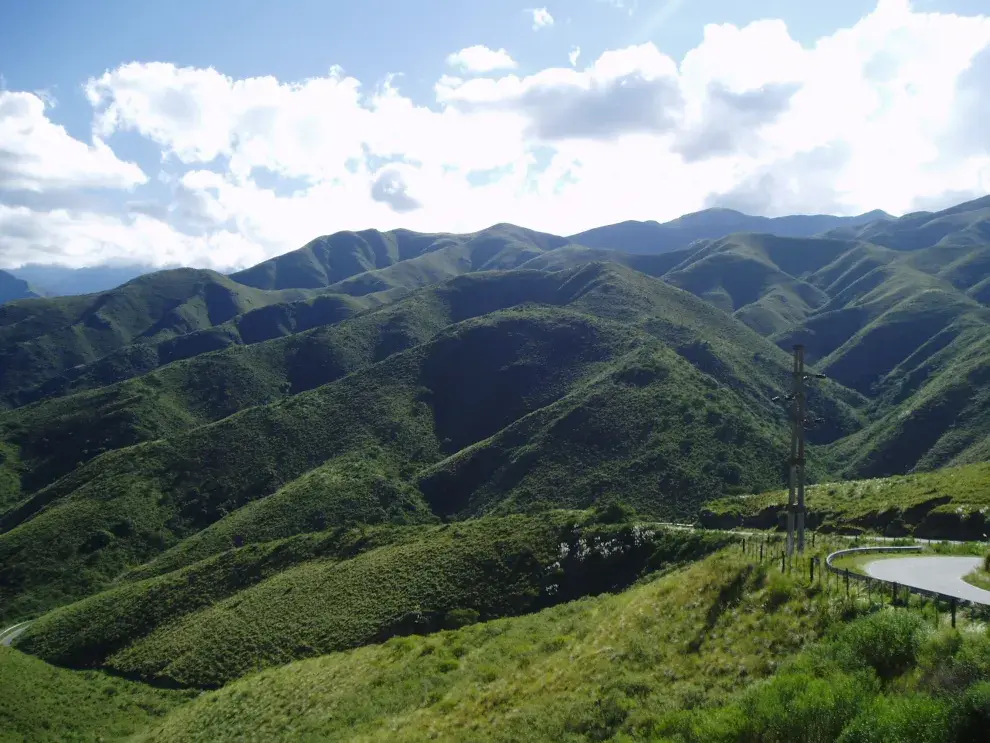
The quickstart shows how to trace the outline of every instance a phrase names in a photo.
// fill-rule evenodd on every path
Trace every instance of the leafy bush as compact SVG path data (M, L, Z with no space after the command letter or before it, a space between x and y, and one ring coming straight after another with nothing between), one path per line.
M906 610L888 609L869 616L849 626L842 634L841 640L851 648L854 656L874 669L881 679L888 680L902 673L912 666L916 660L923 641L922 628L925 620L917 614Z
M894 696L883 695L876 698L871 705L855 718L838 739L838 743L944 743L951 738L953 709L949 703L941 699L922 695Z

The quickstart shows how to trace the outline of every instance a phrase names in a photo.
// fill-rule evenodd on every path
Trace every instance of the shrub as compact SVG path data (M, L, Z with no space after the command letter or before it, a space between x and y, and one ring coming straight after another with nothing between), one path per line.
M990 728L990 681L981 681L968 689L960 704L955 738L959 741L977 741L985 738Z
M950 704L940 699L920 695L891 697L880 696L852 722L838 739L839 743L945 743L951 722L952 712Z
M909 669L917 658L922 642L923 619L918 615L903 609L887 609L852 623L842 634L841 641L852 649L854 655L873 668L881 679L889 680Z

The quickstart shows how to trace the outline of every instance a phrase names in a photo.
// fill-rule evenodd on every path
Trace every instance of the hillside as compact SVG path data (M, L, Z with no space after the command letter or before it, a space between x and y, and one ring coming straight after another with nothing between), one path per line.
M266 289L339 287L343 293L356 295L398 287L420 286L470 271L513 268L544 251L560 247L567 243L567 239L509 225L496 225L480 232L464 235L416 233L407 230L344 232L318 238L301 248L231 275L232 279L245 285Z
M26 715L8 714L25 736L92 739L136 733L145 740L277 738L304 733L324 739L559 740L789 740L783 711L806 705L805 686L838 701L827 715L807 712L826 740L892 727L885 705L938 704L922 675L945 670L922 655L891 668L862 651L873 632L926 646L913 612L886 612L840 626L872 605L808 582L805 564L786 576L738 548L730 535L662 528L657 522L698 520L709 526L774 528L779 520L789 442L782 396L790 389L791 345L803 342L812 367L828 376L809 386L808 519L819 530L980 539L990 455L990 299L986 204L980 200L942 212L852 225L815 237L747 232L702 239L686 249L648 254L610 250L503 224L467 236L368 231L330 235L233 277L185 268L149 274L101 294L21 300L0 311L0 623L35 620L16 641L24 678L9 693L42 695ZM945 707L933 740L964 740L976 705L965 694ZM51 732L38 729L46 695L81 706L78 721L53 713ZM194 700L156 687L218 689ZM958 688L990 679L990 664ZM732 213L707 214L731 226Z
M176 269L142 276L117 288L101 294L26 300L0 307L0 399L42 383L79 365L95 361L121 347L133 343L151 344L222 323L252 308L303 297L305 293L300 290L272 293L246 287L214 272L190 269Z
M647 571L672 567L707 554L727 543L729 537L676 532L668 533L590 523L584 513L552 512L539 517L490 518L423 529L398 528L387 531L351 533L318 544L310 535L229 553L159 577L123 585L54 612L32 625L18 643L19 648L54 663L76 667L103 667L129 676L203 687L217 687L248 672L305 657L381 642L395 635L424 634L498 617L529 613L553 604L624 588ZM594 559L576 559L583 545L593 545ZM570 559L561 556L563 545L575 553Z
M818 238L793 238L764 234L740 234L698 244L691 249L655 255L626 254L568 246L537 257L526 267L549 270L578 265L590 259L613 260L694 293L788 351L797 342L805 346L808 361L833 380L871 400L864 410L871 422L862 430L823 453L836 475L870 477L979 461L989 454L985 442L990 434L990 421L985 420L987 340L990 326L986 272L990 264L990 214L986 197L937 213L919 213L862 227L834 230Z
M319 340L330 354L359 351L349 364L298 393L201 426L173 397L168 411L187 422L162 439L108 451L31 494L0 516L0 560L5 566L3 591L6 616L90 592L131 564L189 537L195 543L231 520L246 540L255 532L269 540L312 529L342 516L340 497L360 500L363 489L389 483L387 500L370 499L367 512L350 508L350 519L380 521L395 497L438 515L457 516L539 506L584 507L609 494L620 494L645 512L683 518L723 488L764 488L777 480L783 440L778 411L767 399L784 385L787 357L750 331L686 293L627 270L600 264L560 274L504 273L482 280L458 280L439 296L446 308L465 300L483 314L475 319L443 318L424 326L438 290L427 290L379 313L412 320L401 343L377 341L382 326L373 313L344 323ZM833 415L835 437L857 425L849 405L826 388L818 402ZM47 461L46 470L60 467L31 446L22 427L9 438L18 462ZM24 425L47 429L42 412L56 401L10 413ZM161 414L153 397L128 413L138 430L148 430L136 416ZM494 311L516 285L515 302L545 302ZM340 477L359 490L326 488ZM266 374L257 375L268 390L280 389ZM355 476L358 461L373 477Z
M921 538L942 538L982 541L989 527L986 515L990 502L987 484L990 479L990 464L982 463L899 476L861 480L818 483L806 489L809 528L847 533L873 532L896 537L911 535ZM700 523L715 528L747 527L764 529L778 527L787 502L787 491L775 490L753 495L735 496L710 502L701 510Z
M6 271L0 270L0 305L17 300L40 297L43 295L27 282Z
M30 656L6 647L0 647L0 721L0 741L12 743L21 741L44 742L118 740L145 729L175 707L188 702L195 696L195 692L159 689L94 671L72 671L52 666Z
M179 708L144 732L143 741L252 740L501 741L672 740L694 743L803 740L959 742L979 739L986 717L988 643L982 632L931 630L931 613L900 608L874 612L865 596L845 603L844 617L834 592L722 552L685 568L647 579L620 594L582 599L519 618L506 618L427 636L398 637L381 644L297 662L242 679Z

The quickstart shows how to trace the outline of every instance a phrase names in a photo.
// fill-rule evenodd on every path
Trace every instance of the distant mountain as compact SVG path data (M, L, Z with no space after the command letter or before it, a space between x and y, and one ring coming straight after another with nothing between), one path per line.
M115 266L106 265L82 268L72 268L56 265L28 264L16 269L11 269L9 273L44 290L45 295L54 296L78 295L98 292L117 287L138 276L156 271L161 269L152 266L139 264Z
M773 218L747 215L730 209L714 208L685 215L666 223L631 221L596 228L570 236L569 241L589 247L612 249L635 254L657 254L683 249L699 240L715 240L734 233L747 232L772 234L784 237L809 237L842 227L859 226L891 220L891 216L878 209L852 218L827 215L798 215Z
M0 270L0 304L15 300L38 297L43 295L31 286L28 282L21 279L6 271Z
M230 275L237 282L260 289L323 288L360 276L360 281L348 283L343 292L354 295L398 287L412 288L470 271L513 268L547 250L552 250L567 244L567 239L506 224L499 224L478 232L460 235L444 233L418 233L407 230L343 232L317 238L300 249L276 257L250 268Z

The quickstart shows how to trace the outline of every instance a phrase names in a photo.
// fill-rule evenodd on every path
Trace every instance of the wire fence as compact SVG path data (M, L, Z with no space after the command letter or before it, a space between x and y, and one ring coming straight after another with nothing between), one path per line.
M891 545L834 549L840 546L831 539L819 539L818 549L815 548L815 534L813 531L806 546L810 547L809 554L787 557L784 537L775 535L750 536L740 540L743 554L760 563L776 563L782 573L798 574L803 582L819 586L829 594L842 593L850 600L865 599L869 602L905 606L910 604L910 597L914 594L923 605L931 604L936 617L948 615L951 626L955 627L958 613L964 609L971 620L990 623L990 606L934 591L909 586L863 574L834 564L837 559L855 554L874 553L920 552L925 548L921 545L907 546Z

